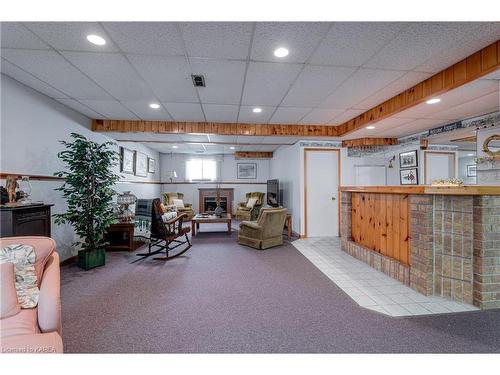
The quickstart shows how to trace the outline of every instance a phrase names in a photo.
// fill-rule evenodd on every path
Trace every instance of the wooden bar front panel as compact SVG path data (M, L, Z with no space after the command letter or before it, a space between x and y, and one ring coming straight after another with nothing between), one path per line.
M402 194L353 193L352 194L352 236L354 241L368 248L399 261L404 264L410 265L409 214L409 202L408 195Z

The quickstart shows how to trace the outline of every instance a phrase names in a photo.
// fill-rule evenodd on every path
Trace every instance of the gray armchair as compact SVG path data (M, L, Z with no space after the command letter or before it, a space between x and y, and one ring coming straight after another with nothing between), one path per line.
M250 246L260 250L269 248L275 246L282 245L283 241L283 233L287 210L286 208L261 208L257 221L244 221L240 223L240 228L238 236L238 243L244 245Z

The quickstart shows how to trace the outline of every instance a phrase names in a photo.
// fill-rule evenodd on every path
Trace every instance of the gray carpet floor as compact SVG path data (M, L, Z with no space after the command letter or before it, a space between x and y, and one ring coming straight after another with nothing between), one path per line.
M126 253L108 253L108 264L104 267L85 272L72 265L62 267L62 302L64 352L73 353L413 353L440 353L489 352L500 353L500 310L404 318L393 318L361 308L290 244L264 251L257 251L237 244L235 232L232 236L222 233L201 233L193 240L194 246L184 256L168 262L149 259L131 265L136 256Z

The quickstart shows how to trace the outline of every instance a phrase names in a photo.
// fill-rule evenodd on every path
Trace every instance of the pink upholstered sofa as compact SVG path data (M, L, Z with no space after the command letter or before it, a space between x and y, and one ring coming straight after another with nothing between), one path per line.
M2 308L2 315L6 315L0 321L0 349L2 353L63 353L63 346L61 336L60 272L59 263L59 257L55 249L55 242L52 238L32 236L28 237L16 237L0 238L0 246L4 247L13 244L25 244L33 246L36 254L35 271L40 292L37 307L28 309L19 309L17 302L17 296L12 297L12 288L7 288L7 284L12 282L14 268L12 263L1 264L1 272L2 294L1 298Z

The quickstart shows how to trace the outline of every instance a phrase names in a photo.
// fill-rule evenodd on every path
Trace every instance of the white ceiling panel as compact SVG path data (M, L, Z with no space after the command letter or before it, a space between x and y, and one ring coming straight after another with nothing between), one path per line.
M311 63L320 64L351 66L357 67L362 65L386 44L396 36L405 25L401 23L372 22L335 22L328 34L310 60Z
M280 103L301 69L301 65L296 64L268 63L252 62L249 64L243 96L242 103L249 105L277 105Z
M129 60L139 73L150 86L156 95L161 101L170 102L198 102L196 92L191 79L191 73L186 58L182 57L167 57L155 56L133 55L128 55Z
M50 47L34 34L20 23L18 22L2 22L0 26L1 30L1 44L2 48L9 48L36 49L50 49Z
M120 103L116 101L89 100L79 100L80 102L89 107L96 112L100 113L108 118L115 119L140 119L136 116L124 106Z
M467 117L471 117L480 114L487 113L492 110L490 109L499 110L499 95L498 91L492 93L475 99L461 104L434 114L427 116L429 118L434 118L438 119L445 118L455 120L463 119Z
M209 135L210 141L215 142L236 143L237 136L216 135Z
M497 70L482 77L482 80L486 79L491 80L500 80L500 69Z
M304 117L307 113L311 111L312 108L294 107L279 107L274 114L269 122L276 124L282 123L283 124L295 124Z
M369 97L354 106L357 109L363 109L368 110L378 105L383 102L413 86L430 77L432 75L429 73L415 72L408 72L398 79L389 84Z
M363 137L384 136L389 129L393 129L412 122L416 120L412 119L390 117L383 120L374 123L375 129L367 129L364 127L350 134L350 135L355 134L356 137Z
M63 55L74 65L90 77L114 97L119 100L138 100L146 98L152 98L154 94L147 85L136 72L124 56L120 54L112 54L77 52L63 52Z
M52 51L2 49L2 55L4 58L71 97L78 99L111 99L109 95L57 53Z
M238 136L237 139L237 143L255 143L257 144L262 142L265 138L266 137L260 136Z
M350 109L345 111L341 114L335 117L331 120L327 124L339 125L353 118L362 113L363 113L363 110Z
M260 145L258 151L265 152L273 152L279 148L281 146L277 145Z
M241 105L239 115L238 122L247 123L268 123L276 107L260 106L263 112L257 113L252 112L254 106L247 106Z
M307 114L299 123L302 124L324 124L336 117L345 112L345 110L341 109L322 109L316 108Z
M205 121L205 119L202 110L201 105L197 103L163 103L167 110L171 115L175 121Z
M246 59L248 55L253 25L252 23L232 22L191 22L179 24L186 47L188 55L192 57L208 57L219 58Z
M103 119L105 116L101 114L94 111L83 104L73 99L56 99L56 100L70 108L79 112L92 119Z
M1 61L1 72L22 83L50 97L55 98L65 98L68 96L60 91L38 79L32 75L12 64L3 58Z
M324 36L330 26L330 23L322 22L260 22L256 24L251 57L254 60L280 62L284 60L274 56L274 50L280 47L289 49L289 55L285 57L286 62L297 63L303 63L308 59L321 40Z
M196 135L190 134L179 134L179 136L182 141L189 142L210 142L209 135L203 134Z
M242 61L214 60L203 59L196 59L194 58L189 61L194 74L204 74L206 87L201 87L197 88L200 97L201 103L226 104L239 104L244 78L246 63Z
M122 101L121 103L128 109L136 115L143 120L156 120L171 121L172 118L165 109L166 108L161 107L157 109L153 109L148 106L153 101L138 100L136 101Z
M477 23L451 22L430 22L425 24L419 23L411 23L395 38L378 52L375 56L368 61L364 66L374 68L413 70L433 56L437 55L449 46L459 42L469 33L474 33L477 27Z
M236 122L238 114L238 105L230 105L208 104L202 104L207 121L212 122Z
M362 68L357 71L346 81L334 90L320 105L321 108L333 108L338 109L349 108L386 86L393 81L403 76L405 72L399 71L366 69Z
M176 23L168 22L106 22L102 24L112 39L123 52L132 54L161 55L173 56L176 55L184 55L184 49L181 37L177 29Z
M316 66L307 65L302 71L281 104L288 106L316 106L322 102L330 93L346 79L355 72L355 68L338 67Z
M100 25L95 22L28 22L23 24L30 29L42 39L57 50L76 51L107 52L118 52L118 50ZM89 43L86 37L91 34L102 36L106 41L106 45L100 46Z
M263 144L293 144L298 140L294 137L274 136L267 136L269 137L265 137L262 141Z

